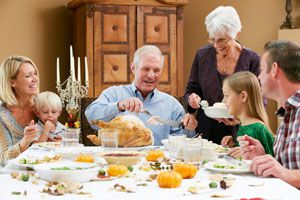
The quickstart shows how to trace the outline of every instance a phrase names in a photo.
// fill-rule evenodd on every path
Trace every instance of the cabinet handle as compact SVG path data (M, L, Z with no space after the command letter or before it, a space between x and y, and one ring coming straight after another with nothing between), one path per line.
M159 32L160 31L160 27L159 26L155 26L154 28L155 32Z
M112 28L114 31L118 30L118 25L113 25Z
M119 67L117 65L113 65L112 68L113 71L118 71Z

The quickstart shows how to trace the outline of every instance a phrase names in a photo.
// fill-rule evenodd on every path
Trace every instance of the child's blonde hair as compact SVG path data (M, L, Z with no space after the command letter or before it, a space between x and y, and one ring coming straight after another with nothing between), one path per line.
M42 108L47 107L54 109L62 110L62 103L60 98L56 93L48 91L45 91L36 96L34 99L35 106L37 111L40 111Z
M232 90L237 93L242 93L240 92L245 91L248 95L247 94L246 105L246 111L249 116L256 118L262 121L268 128L270 131L268 117L263 104L263 99L261 89L259 82L257 78L253 73L246 71L242 72L238 72L233 74L225 79L224 78L223 84L227 84L231 89Z

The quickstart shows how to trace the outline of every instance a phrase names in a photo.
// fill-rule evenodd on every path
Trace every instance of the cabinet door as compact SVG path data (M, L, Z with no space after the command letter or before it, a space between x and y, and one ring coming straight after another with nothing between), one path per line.
M162 52L164 56L164 61L165 61L163 70L158 88L160 90L168 93L174 96L177 96L177 86L178 82L177 77L177 53L176 40L177 36L176 27L176 7L164 7L142 6L137 6L137 48L147 44L150 44L158 46Z
M133 58L133 54L136 47L135 34L136 11L135 6L99 5L96 4L94 8L94 67L93 71L94 81L94 93L96 97L106 88L114 85L127 84L131 83L132 77L130 70L130 63Z

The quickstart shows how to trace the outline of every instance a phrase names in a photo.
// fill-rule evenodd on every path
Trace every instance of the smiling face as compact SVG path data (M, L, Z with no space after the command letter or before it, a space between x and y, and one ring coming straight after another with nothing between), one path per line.
M45 123L47 122L45 121L50 121L54 123L55 124L56 124L59 116L60 116L61 112L61 110L53 108L47 107L49 106L43 106L41 110L37 111L37 115L42 122Z
M231 115L238 116L242 113L242 110L244 106L243 99L241 93L237 93L231 89L231 87L225 82L224 81L223 88L224 97L223 101L228 108Z
M16 94L17 97L24 97L33 96L39 93L39 80L38 75L36 70L30 63L26 62L20 65L16 78L12 79L11 82L11 86L14 90Z
M131 69L132 71L135 76L134 82L136 87L142 93L143 97L145 97L157 87L162 70L163 66L162 65L162 56L151 53L148 53L150 54L145 54L141 56L141 60L137 66L132 64Z
M216 34L212 37L209 37L208 40L209 43L216 49L217 53L223 56L225 56L229 54L231 49L234 47L235 43L234 39L225 34L225 35L220 34Z
M268 73L268 58L269 54L267 51L266 54L265 52L261 58L261 62L260 64L261 68L261 72L259 76L258 77L260 81L261 85L262 91L263 96L273 99L277 99L273 97L277 96L276 95L275 93L275 96L272 94L275 88L274 84L275 84L272 80L272 76L270 70Z

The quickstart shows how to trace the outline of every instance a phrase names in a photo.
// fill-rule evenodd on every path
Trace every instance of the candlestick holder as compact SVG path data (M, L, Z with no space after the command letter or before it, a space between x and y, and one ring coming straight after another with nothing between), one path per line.
M60 82L56 82L56 88L61 99L63 105L68 113L68 126L74 128L74 127L78 128L80 127L76 127L77 120L79 124L80 121L79 116L80 116L81 106L81 98L86 97L88 92L88 83L86 80L85 85L81 85L81 81L74 80L72 79L72 75L70 75L61 85ZM77 126L81 126L79 125L81 124L77 125Z

